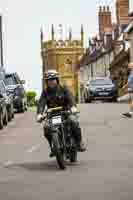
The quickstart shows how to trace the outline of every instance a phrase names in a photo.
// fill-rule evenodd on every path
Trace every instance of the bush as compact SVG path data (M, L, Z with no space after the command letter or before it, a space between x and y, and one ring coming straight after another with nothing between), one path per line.
M36 100L35 99L36 95L37 95L35 91L30 91L26 92L27 101L27 105L30 107L37 105L36 104Z

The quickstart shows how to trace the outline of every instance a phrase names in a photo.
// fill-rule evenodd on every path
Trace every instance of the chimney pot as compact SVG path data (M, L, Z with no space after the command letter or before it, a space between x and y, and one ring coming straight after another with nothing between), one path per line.
M107 7L107 11L110 11L110 9L108 5Z
M102 12L102 7L100 5L99 10L99 12Z

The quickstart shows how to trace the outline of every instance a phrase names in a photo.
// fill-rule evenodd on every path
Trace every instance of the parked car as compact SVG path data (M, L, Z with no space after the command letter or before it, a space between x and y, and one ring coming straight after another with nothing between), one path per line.
M86 85L84 94L84 98L85 102L91 103L94 100L108 100L106 99L113 101L117 101L118 94L116 86L114 84L111 79L107 78L95 78L91 80L90 80L88 84Z
M17 73L7 73L9 74L5 74L5 76L4 83L5 81L6 88L9 93L13 95L13 100L14 108L19 112L25 112L26 109L27 111L27 99L25 95L25 90L23 84L26 82L21 80L20 79Z
M24 88L20 85L18 86L14 89L14 108L17 109L18 112L25 112L27 109L27 105L25 93Z
M6 106L7 111L8 121L11 121L14 117L14 112L13 99L13 95L7 92L9 91L6 91L6 88L4 83L3 80L0 80L0 91L1 95L5 98Z
M7 125L8 123L8 114L7 109L6 98L3 94L2 88L0 86L0 129L3 129L4 125ZM2 81L1 79L0 83Z

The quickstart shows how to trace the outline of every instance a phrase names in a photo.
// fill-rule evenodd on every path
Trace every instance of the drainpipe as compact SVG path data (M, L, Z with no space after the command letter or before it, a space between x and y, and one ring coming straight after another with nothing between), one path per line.
M2 30L2 16L0 14L0 44L1 56L0 54L1 58L1 65L3 68L4 63L3 62L3 43Z

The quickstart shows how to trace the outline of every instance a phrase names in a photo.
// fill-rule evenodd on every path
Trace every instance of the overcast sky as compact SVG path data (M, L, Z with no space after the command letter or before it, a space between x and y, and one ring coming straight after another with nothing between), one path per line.
M73 38L80 38L80 28L82 23L84 25L85 35L85 44L87 47L88 38L91 36L96 34L98 29L97 22L97 13L99 4L104 5L110 4L111 8L114 14L114 4L115 0L79 0L57 0L59 1L51 0L0 0L0 11L3 16L3 27L4 49L4 63L6 66L6 70L10 72L17 71L21 78L26 80L26 88L36 90L39 95L41 88L41 69L40 46L40 30L41 26L43 27L45 40L50 39L51 27L52 22L55 26L55 30L56 30L58 34L58 25L63 23L64 35L65 38L70 25L73 31ZM133 8L133 0L130 0L130 7Z

